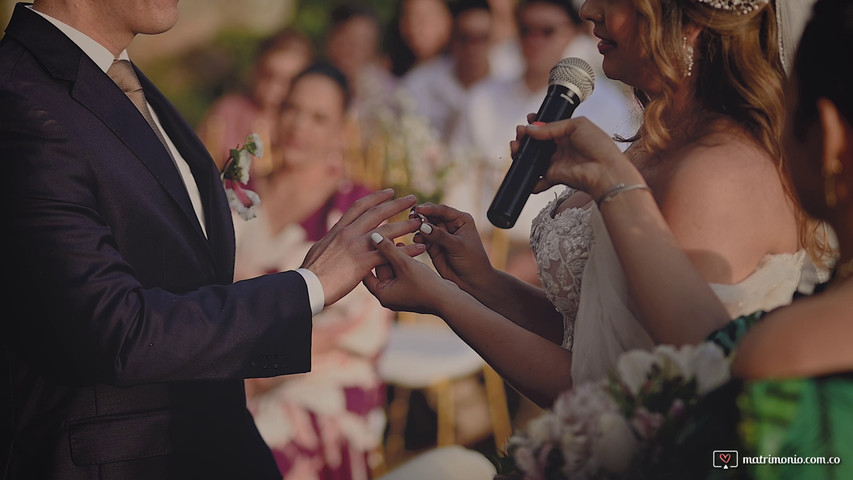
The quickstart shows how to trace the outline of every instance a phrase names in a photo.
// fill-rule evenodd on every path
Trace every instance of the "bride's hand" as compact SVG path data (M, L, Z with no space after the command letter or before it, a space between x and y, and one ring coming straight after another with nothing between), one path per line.
M551 164L544 177L537 185L533 192L538 193L558 184L563 184L588 193L592 198L597 199L616 183L643 183L642 177L633 165L618 148L613 140L603 131L584 116L551 123L538 125L526 125L517 127L517 139L510 144L515 157L522 138L528 136L538 140L553 140L558 147L551 159Z
M442 277L451 281L467 292L472 293L489 283L490 278L494 271L484 247L471 215L448 206L425 203L414 207L413 213L427 218L414 237L414 242L424 244L436 269Z
M448 292L459 289L456 285L438 275L425 264L405 254L390 240L374 232L371 237L380 253L386 258L387 263L375 267L375 274L370 273L363 280L363 284L380 302L385 307L395 311L406 311L439 315L444 301L449 298Z

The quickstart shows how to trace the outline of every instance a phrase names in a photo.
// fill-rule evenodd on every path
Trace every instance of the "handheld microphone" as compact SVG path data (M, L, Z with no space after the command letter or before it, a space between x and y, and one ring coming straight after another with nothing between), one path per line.
M520 147L487 212L487 216L491 223L499 228L508 229L514 226L529 196L550 165L550 160L556 149L556 142L536 140L526 137L521 140ZM551 69L547 94L535 118L535 122L549 123L569 118L580 103L592 93L594 85L594 74L590 65L582 59L571 57L562 59Z

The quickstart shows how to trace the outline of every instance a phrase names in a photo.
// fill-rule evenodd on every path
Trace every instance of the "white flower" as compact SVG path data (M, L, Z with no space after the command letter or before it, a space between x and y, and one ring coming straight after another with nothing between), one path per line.
M532 450L525 446L520 446L513 450L513 458L518 468L522 471L531 473L536 470L536 458Z
M539 443L556 442L560 440L564 426L558 417L550 413L546 413L530 421L527 429L530 437Z
M247 150L257 158L261 158L263 156L264 148L263 143L260 138L259 134L253 133L247 137L245 146L243 147Z
M256 207L262 202L256 192L243 188L238 184L232 183L233 188L226 188L225 191L229 204L240 216L244 220L249 220L257 217Z
M729 364L721 348L710 342L705 342L696 347L690 360L691 369L697 380L697 393L702 396L727 382L731 376Z
M619 412L605 412L598 420L598 425L600 436L596 442L593 454L596 458L595 461L601 469L611 473L625 473L631 465L634 456L640 448L640 444L626 419Z
M251 160L252 156L250 152L245 149L240 149L238 156L235 160L237 163L237 172L239 172L239 178L235 179L241 183L246 184L249 182L250 174Z
M638 349L627 352L621 355L617 360L616 373L620 381L629 391L635 397L642 387L647 382L648 377L653 365L657 364L657 358L651 353L647 351Z
M671 345L658 345L653 352L657 365L660 367L665 379L670 380L680 378L686 381L692 377L693 373L690 367L690 362L693 352L693 347L690 345L685 345L678 349Z

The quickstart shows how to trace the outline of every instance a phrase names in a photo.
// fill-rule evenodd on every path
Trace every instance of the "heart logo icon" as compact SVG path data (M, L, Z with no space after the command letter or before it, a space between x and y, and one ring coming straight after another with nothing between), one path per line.
M731 454L727 454L719 454L719 457L722 462L728 464L731 459Z

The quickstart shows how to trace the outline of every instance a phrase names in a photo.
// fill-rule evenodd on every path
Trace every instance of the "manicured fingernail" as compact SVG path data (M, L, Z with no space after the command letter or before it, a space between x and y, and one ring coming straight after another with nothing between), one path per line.
M546 125L546 123L544 122L539 121L535 121L530 124L530 125L536 127L538 127Z
M431 226L427 223L423 223L420 227L420 231L427 235L431 234L433 230Z
M383 236L377 232L372 232L371 237L372 241L377 244L381 243L383 239Z

